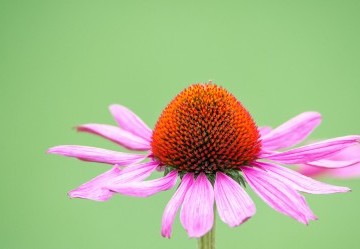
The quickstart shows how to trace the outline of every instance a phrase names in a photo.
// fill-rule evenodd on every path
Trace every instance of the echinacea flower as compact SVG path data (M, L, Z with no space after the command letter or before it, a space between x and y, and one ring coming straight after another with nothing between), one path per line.
M299 192L315 194L325 194L350 191L345 187L339 187L319 182L280 165L306 164L319 161L347 148L352 145L359 144L360 136L356 135L331 139L295 148L287 149L303 141L321 121L320 113L306 111L273 130L257 127L250 114L234 96L224 89L213 84L194 84L177 95L164 110L152 132L137 116L124 107L114 105L110 108L120 127L92 124L79 126L79 130L102 136L129 149L148 151L147 155L129 154L82 146L61 146L50 149L49 152L86 160L114 164L111 170L70 192L70 196L106 201L113 193L141 197L147 197L174 187L178 178L182 179L175 193L165 208L163 215L161 235L170 238L174 219L180 207L180 220L190 237L201 237L212 229L214 218L214 203L222 221L233 227L242 224L255 214L255 205L244 189L245 182L272 208L305 224L316 218L304 198ZM164 169L164 176L153 180L143 181L157 169ZM139 163L147 157L151 158L149 162ZM118 166L127 166L122 170Z

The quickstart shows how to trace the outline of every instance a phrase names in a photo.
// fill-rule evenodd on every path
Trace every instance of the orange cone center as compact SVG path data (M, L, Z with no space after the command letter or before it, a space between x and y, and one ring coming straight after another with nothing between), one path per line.
M259 140L259 133L255 123L249 113L237 99L233 95L223 88L212 84L194 84L184 90L175 97L165 109L158 120L153 133L151 145L153 154L155 158L165 165L173 167L181 171L213 173L217 171L222 171L230 169L239 169L239 166L246 165L256 159L261 147Z

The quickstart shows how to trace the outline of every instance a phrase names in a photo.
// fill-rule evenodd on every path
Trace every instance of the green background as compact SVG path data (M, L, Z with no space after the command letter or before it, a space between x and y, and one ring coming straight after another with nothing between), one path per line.
M84 123L115 123L106 108L109 104L120 103L134 110L152 128L162 110L177 93L192 83L212 80L235 94L251 112L258 124L275 126L304 111L315 110L323 113L323 123L310 138L324 138L360 133L359 99L360 81L360 1L161 1L8 1L0 0L1 166L0 249L137 248L196 248L196 240L188 238L177 217L174 226L173 238L169 240L159 236L162 211L174 191L168 191L146 199L117 196L110 201L103 203L68 198L66 192L109 168L107 165L91 163L45 154L47 147L63 144L80 144L112 149L120 149L115 145L96 136L76 133L71 127ZM232 229L217 220L217 248L358 248L360 216L360 180L339 180L325 179L325 181L351 187L353 193L323 196L306 196L319 220L306 226L275 212L252 194L257 206L257 214L243 226Z

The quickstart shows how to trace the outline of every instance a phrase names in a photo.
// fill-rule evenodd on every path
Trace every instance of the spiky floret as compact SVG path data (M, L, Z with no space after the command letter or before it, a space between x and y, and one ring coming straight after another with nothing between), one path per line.
M165 109L158 120L153 133L151 145L153 156L163 164L177 169L180 171L213 173L217 171L223 171L231 169L239 169L239 166L246 165L257 158L261 145L259 141L259 132L250 114L235 97L223 88L210 83L208 84L194 84L184 90L175 97Z

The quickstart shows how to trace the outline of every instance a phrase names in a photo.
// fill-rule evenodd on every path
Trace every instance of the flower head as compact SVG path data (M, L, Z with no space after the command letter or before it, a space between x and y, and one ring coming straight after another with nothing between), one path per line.
M235 97L223 88L212 84L194 84L178 94L164 110L152 132L137 116L125 107L113 105L110 109L120 127L96 124L81 125L77 130L102 136L129 149L147 151L146 155L124 153L83 146L60 146L52 148L48 152L78 158L83 160L101 162L115 165L111 170L70 192L70 196L103 201L108 199L115 193L140 197L146 197L174 187L179 176L182 181L164 210L161 233L165 237L170 237L175 216L181 206L180 220L190 237L201 237L212 228L214 217L214 203L222 221L233 227L242 224L255 214L255 205L244 189L245 182L272 208L305 224L316 218L300 192L316 194L325 194L350 191L348 188L335 186L316 181L281 165L304 164L318 163L318 167L327 167L326 159L350 146L359 144L360 135L348 136L323 141L291 149L287 149L303 141L320 123L321 115L315 112L305 112L274 129L264 127L258 128L249 113ZM155 169L164 170L164 176L153 180L144 181ZM140 162L148 157L148 162ZM119 166L127 166L121 170Z
M218 171L233 169L237 170L241 166L246 165L257 158L261 148L261 144L259 140L259 133L255 123L249 113L235 97L224 89L212 84L199 84L191 86L180 93L166 108L163 112L158 121L153 132L151 146L154 157L165 165L173 167L180 171L189 172L214 174Z

